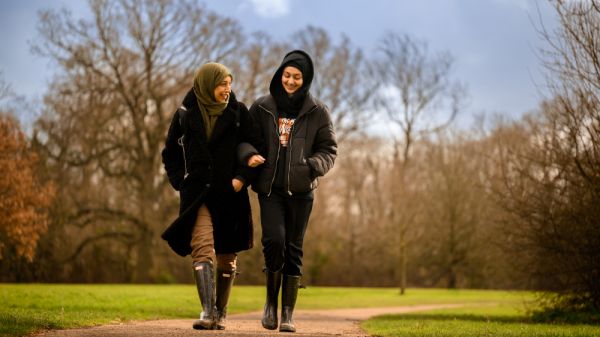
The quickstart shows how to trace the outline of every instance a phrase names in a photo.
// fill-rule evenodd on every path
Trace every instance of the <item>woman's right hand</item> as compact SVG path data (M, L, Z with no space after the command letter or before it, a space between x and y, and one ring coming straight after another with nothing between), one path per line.
M264 163L265 162L265 158L258 154L254 154L256 155L253 155L249 158L247 163L249 167L256 167Z

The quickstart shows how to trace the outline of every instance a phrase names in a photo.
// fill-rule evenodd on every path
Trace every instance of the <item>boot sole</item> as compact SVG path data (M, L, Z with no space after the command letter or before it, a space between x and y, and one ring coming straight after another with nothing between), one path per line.
M212 323L194 323L193 325L193 329L198 330L213 330L217 327Z
M282 324L279 329L280 332L296 332L296 330L294 326L285 324Z

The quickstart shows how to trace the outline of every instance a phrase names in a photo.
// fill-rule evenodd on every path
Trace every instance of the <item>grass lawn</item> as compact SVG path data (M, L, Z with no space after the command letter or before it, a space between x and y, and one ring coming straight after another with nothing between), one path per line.
M362 323L361 327L367 331L370 335L384 337L403 337L408 336L431 337L446 336L450 337L469 336L489 336L500 337L533 336L545 337L556 336L566 337L574 336L587 337L600 336L600 326L586 325L567 325L532 323L526 317L522 309L514 305L506 303L492 306L481 306L465 307L458 309L441 309L424 312L395 315L387 315L376 317Z
M57 329L113 323L135 320L145 320L171 318L194 318L199 314L200 306L195 285L67 285L45 284L0 284L0 336L17 336L45 329ZM524 336L537 335L541 331L563 331L561 326L519 323L524 320L523 305L533 299L531 292L425 289L408 289L406 295L400 296L397 289L381 288L346 288L310 287L300 290L297 309L320 309L397 306L425 304L458 303L473 303L473 309L437 311L412 315L391 316L366 322L365 326L371 334L382 336L415 336L415 331L423 331L417 336L447 336L442 325L450 325L450 329L456 329L456 322L478 336ZM228 312L235 313L261 310L264 303L265 292L262 286L234 286ZM519 334L481 334L494 326L504 327L511 325L518 331L526 331ZM586 334L562 334L566 336L594 336L596 330L590 327L566 326L564 331L591 331ZM427 335L429 326L433 327L435 333ZM408 334L392 334L409 330ZM534 330L521 330L527 327ZM461 332L460 336L469 335Z

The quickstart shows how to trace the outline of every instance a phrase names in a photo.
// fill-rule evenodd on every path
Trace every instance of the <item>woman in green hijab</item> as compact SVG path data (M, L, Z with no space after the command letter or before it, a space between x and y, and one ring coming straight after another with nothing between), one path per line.
M255 175L253 168L237 163L237 147L242 142L249 142L259 147L260 136L253 131L252 123L245 105L237 101L231 89L233 75L224 65L216 63L206 63L195 74L193 87L186 95L181 106L173 116L162 154L164 167L171 184L180 194L179 216L161 235L176 253L182 256L191 255L196 283L202 307L200 318L193 323L194 329L224 329L224 322L229 294L235 277L237 252L251 248L253 244L253 227L247 186ZM262 156L253 156L254 167L262 162Z

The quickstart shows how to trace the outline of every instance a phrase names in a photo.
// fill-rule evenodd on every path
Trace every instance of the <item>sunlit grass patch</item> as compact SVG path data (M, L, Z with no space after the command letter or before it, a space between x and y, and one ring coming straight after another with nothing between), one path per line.
M496 337L537 336L547 337L551 336L572 337L578 336L585 337L600 336L600 326L581 324L574 325L554 324L542 324L532 322L525 313L523 309L518 306L507 304L492 306L478 306L455 309L443 309L417 313L410 313L395 315L383 315L363 322L361 326L371 335L385 337L400 337L411 336L428 337L447 336L451 337L466 336L492 336Z

